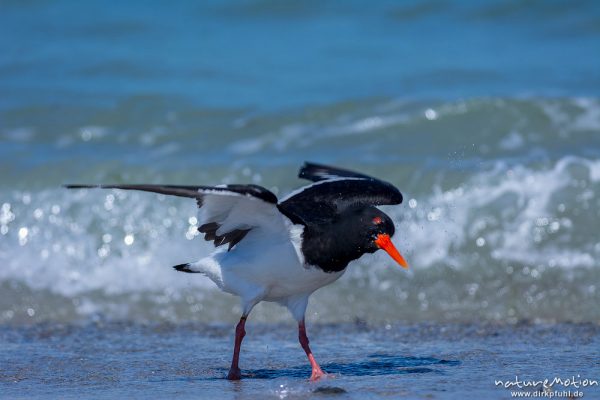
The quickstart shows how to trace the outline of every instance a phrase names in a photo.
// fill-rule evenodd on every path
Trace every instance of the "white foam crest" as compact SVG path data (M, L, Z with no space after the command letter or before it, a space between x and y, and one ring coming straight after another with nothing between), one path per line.
M600 103L598 99L581 97L566 100L548 100L540 102L541 107L548 118L552 121L553 125L559 128L564 133L583 131L591 131L600 129Z
M258 132L250 137L240 138L227 146L228 151L237 155L248 155L274 151L279 153L317 146L331 145L330 141L337 141L345 137L355 143L381 133L390 134L385 146L378 150L398 149L394 141L401 136L402 145L413 140L402 135L391 136L393 130L404 132L412 126L435 136L440 146L444 147L447 134L442 128L448 121L452 126L466 124L467 128L480 118L490 121L487 130L490 136L486 143L481 143L480 147L487 157L493 157L496 153L492 151L495 147L505 152L522 152L535 151L543 131L544 140L551 144L558 143L574 134L584 141L590 134L600 129L600 103L596 98L579 98L540 100L510 100L486 98L445 103L417 104L404 103L376 104L367 105L364 109L335 109L318 117L292 115L269 126L265 131ZM544 113L547 119L539 118L539 113Z
M256 153L269 147L277 151L283 151L295 146L306 147L325 138L331 138L345 136L368 135L375 131L396 126L408 125L416 121L427 120L434 120L444 116L465 112L467 106L463 103L443 105L436 109L425 107L421 107L416 110L406 110L404 104L395 104L396 108L379 106L384 112L374 110L366 115L359 116L346 114L332 115L329 119L319 122L312 121L308 122L301 122L295 121L283 125L271 131L249 139L241 139L229 145L228 150L235 154L246 155Z
M577 224L578 219L588 220L596 217L594 209L589 207L597 196L600 164L600 160L590 160L573 157L564 157L548 169L534 170L522 166L511 168L500 164L491 171L479 173L459 187L444 191L438 189L430 196L415 200L416 207L397 212L399 239L410 247L411 263L420 266L432 266L438 264L447 264L458 268L473 264L472 256L488 255L490 261L508 261L526 265L538 264L552 267L557 266L568 268L597 266L594 257L596 240L592 237L582 241L590 224ZM582 182L576 187L572 186L574 182Z
M174 291L193 286L204 289L211 285L207 280L193 279L170 268L174 264L194 261L210 249L199 237L192 242L187 223L196 212L195 204L162 199L157 202L157 196L109 191L67 191L47 190L38 193L16 195L9 201L4 200L2 208L7 217L2 220L3 233L0 243L0 281L20 282L35 290L44 289L54 293L69 297L97 291L111 295L125 293ZM174 205L183 206L178 210Z
M54 314L42 305L32 303L32 293L41 301L56 302L55 297L46 295L45 290L60 296L56 319L73 307L77 316L105 315L118 318L134 318L139 314L163 320L219 317L212 313L211 303L226 307L234 316L239 311L233 298L213 296L214 284L200 275L179 273L169 268L175 264L194 261L209 253L211 246L194 235L197 209L193 201L135 192L91 190L70 191L57 189L31 193L11 192L0 200L0 283L12 293L6 313L28 317L28 308L34 309L36 318ZM434 188L428 194L408 196L404 205L385 209L398 223L394 241L411 266L406 280L398 281L388 256L382 252L361 259L362 267L350 267L346 277L320 295L342 298L344 302L369 285L394 296L401 303L408 301L425 311L438 292L455 297L451 306L458 310L469 309L473 304L462 303L466 285L478 284L487 290L496 286L478 280L465 282L464 276L491 269L493 278L504 291L513 287L513 279L505 270L518 271L536 287L537 277L544 276L546 288L531 289L531 295L550 296L553 277L542 273L545 268L558 268L569 274L573 269L587 267L592 274L600 256L596 224L600 184L600 160L566 157L544 167L513 167L500 163L493 169L473 174L466 182L449 189ZM485 302L500 307L500 316L510 312L510 303L501 292L497 297L486 295ZM325 315L338 315L339 303L332 303L319 310ZM428 274L439 277L431 286L418 284ZM446 272L446 267L461 271L460 279ZM445 313L443 306L431 305L432 311ZM497 312L482 305L488 316Z

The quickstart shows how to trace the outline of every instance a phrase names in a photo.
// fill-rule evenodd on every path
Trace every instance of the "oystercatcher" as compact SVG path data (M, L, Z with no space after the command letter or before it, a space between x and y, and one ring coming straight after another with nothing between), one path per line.
M197 262L181 264L174 267L177 271L204 274L222 290L240 297L243 311L235 330L234 353L227 379L238 380L242 376L238 364L241 344L245 334L245 322L253 307L261 301L275 302L287 307L298 323L300 343L308 358L312 369L311 380L317 380L325 375L311 352L305 326L305 312L309 297L314 291L339 279L350 262L366 254L382 249L404 268L408 268L407 263L391 242L395 229L391 218L374 206L401 204L403 197L399 190L390 183L353 171L306 162L299 172L299 177L313 182L278 201L275 194L263 187L251 184L208 186L148 185L66 185L67 188L96 188L138 190L191 198L195 199L199 207L199 232L203 234L205 240L214 242L215 252Z

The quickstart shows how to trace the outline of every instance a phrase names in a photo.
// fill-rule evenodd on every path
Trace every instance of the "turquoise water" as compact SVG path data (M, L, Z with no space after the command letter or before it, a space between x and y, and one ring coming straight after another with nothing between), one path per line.
M210 1L199 3L192 1L148 5L140 0L108 5L100 1L77 2L63 1L5 1L2 5L2 49L0 88L6 95L0 104L5 108L34 105L91 107L114 106L116 101L134 97L156 95L165 100L183 97L206 107L245 108L264 110L327 104L372 97L448 99L460 97L541 95L546 96L597 96L600 89L600 61L597 57L600 7L593 1L563 2L450 2L433 0L418 2L309 1L292 4L268 0L250 0L233 2Z
M233 297L219 292L203 277L175 273L170 266L199 259L211 249L195 235L195 203L143 193L63 190L63 183L165 183L180 184L259 183L281 196L303 184L295 178L299 166L306 160L353 168L388 180L402 189L405 203L385 209L396 222L395 242L412 267L408 272L394 267L385 255L359 259L338 282L314 294L306 315L314 346L324 346L319 358L343 373L346 364L367 366L332 385L359 396L381 386L374 398L403 393L405 397L457 398L467 392L447 388L446 374L479 377L486 397L504 397L488 382L499 363L518 363L541 352L547 357L531 377L556 375L563 350L576 360L570 373L597 372L597 344L600 318L600 240L600 5L592 1L389 2L329 1L284 2L251 0L232 2L132 2L0 1L0 328L4 333L0 355L0 397L72 396L63 379L75 379L75 389L97 398L110 382L136 383L128 395L145 398L156 389L145 365L158 356L141 348L140 359L119 361L120 351L110 354L116 370L95 380L95 371L108 360L97 359L81 373L64 364L64 359L88 351L62 329L72 330L107 347L126 345L129 334L157 348L175 346L179 358L213 347L215 353L201 360L211 365L209 373L169 363L168 354L157 357L167 364L158 382L169 391L219 391L223 382L210 386L228 364L231 325L239 318L239 305ZM268 377L228 394L252 397L266 392L282 397L271 381L292 385L298 397L323 396L300 377L304 361L291 327L288 336L266 336L247 349L249 353L277 342L295 362L286 365L265 353L241 368L269 369ZM452 364L415 366L436 370L430 374L386 375L366 381L372 354L389 354L396 368L412 368L411 360L451 360ZM426 324L441 338L436 352L418 346L397 352L387 351L402 339L385 331ZM476 343L484 352L470 363L455 339L489 324L502 328L502 341ZM214 323L226 337L221 341L198 341L190 345L139 328L164 325L203 336ZM291 323L287 311L268 303L255 309L250 320L265 327ZM522 337L536 336L539 325L553 332L550 346L520 345ZM354 354L361 327L383 341ZM24 372L46 360L45 369L25 380ZM441 335L443 328L463 326L453 338ZM419 390L403 392L389 378L403 386L407 379ZM506 347L507 361L485 356ZM347 342L348 350L328 348L331 340ZM55 385L45 386L66 368L67 374ZM56 335L56 347L48 346L42 337ZM128 332L122 340L113 333L116 325ZM326 329L343 326L339 338ZM485 361L490 369L484 373L477 365Z

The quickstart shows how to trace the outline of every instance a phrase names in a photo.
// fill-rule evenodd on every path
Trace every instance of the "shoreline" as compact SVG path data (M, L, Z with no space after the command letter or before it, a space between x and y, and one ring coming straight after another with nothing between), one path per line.
M458 399L468 395L490 398L505 398L511 396L507 389L495 386L494 381L533 380L578 377L585 379L598 379L600 368L597 362L600 348L600 324L445 324L429 323L373 327L365 324L308 324L308 330L315 355L325 370L337 377L314 383L307 382L310 368L297 341L297 333L293 324L263 324L249 321L241 357L242 381L233 383L225 380L233 339L233 326L226 324L163 324L93 323L78 325L43 324L29 327L0 327L3 367L0 376L0 398L75 398L82 395L87 398L109 398L117 396L147 399L175 395L179 398L261 398L306 398L317 394L376 399L388 397ZM588 398L599 389L594 387L584 390Z

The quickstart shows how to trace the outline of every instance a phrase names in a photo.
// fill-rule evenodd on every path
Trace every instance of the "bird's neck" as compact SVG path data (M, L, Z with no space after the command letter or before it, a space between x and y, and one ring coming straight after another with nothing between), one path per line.
M326 272L338 272L344 270L350 262L359 258L366 252L362 247L359 241L349 236L349 230L342 225L331 224L330 226L308 227L304 231L302 244L302 248L305 258L307 264L316 266Z

